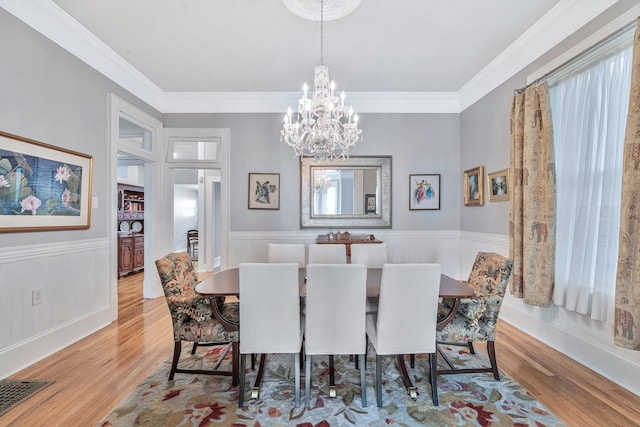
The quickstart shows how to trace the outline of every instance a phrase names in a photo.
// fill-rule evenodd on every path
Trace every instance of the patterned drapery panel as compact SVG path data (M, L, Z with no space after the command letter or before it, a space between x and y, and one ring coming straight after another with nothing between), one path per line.
M536 86L530 87L514 96L511 114L511 151L510 174L513 182L510 200L510 222L509 227L510 249L510 257L514 262L510 285L510 290L513 295L528 304L547 307L552 299L554 282L555 248L555 220L556 202L555 169L553 149L553 131L547 82Z
M635 350L640 350L640 169L640 21L634 37L631 89L623 157L622 196L618 263L616 284L614 341L616 345Z

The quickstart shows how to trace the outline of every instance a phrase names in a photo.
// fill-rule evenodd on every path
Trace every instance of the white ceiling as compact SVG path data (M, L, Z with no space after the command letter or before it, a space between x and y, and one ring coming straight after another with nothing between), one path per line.
M242 102L261 97L269 106L249 108L283 111L284 100L298 95L304 81L312 83L314 66L320 62L320 23L299 17L286 8L283 0L134 0L0 0L0 5L132 92L163 112L217 110L206 105L227 102L228 111L243 110ZM618 0L364 0L350 15L324 23L324 64L328 66L339 91L344 89L354 105L382 96L392 103L416 104L417 110L426 110L429 102L438 103L440 108L460 111L591 20ZM375 107L364 108L375 112Z

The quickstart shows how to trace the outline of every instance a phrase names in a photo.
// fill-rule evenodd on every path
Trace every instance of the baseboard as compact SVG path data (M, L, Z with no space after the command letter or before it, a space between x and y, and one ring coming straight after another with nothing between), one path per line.
M84 338L109 325L112 321L112 307L103 307L93 312L74 319L66 324L62 324L52 329L43 332L28 339L5 348L0 353L0 379L8 377Z
M523 311L516 306L521 303L517 301L509 301L508 297L501 306L500 319L509 323L532 337L537 339L633 393L640 396L640 352L624 349L613 345L613 331L606 327L597 334L603 338L596 342L569 330L562 328L550 321L546 320L540 312L548 309L537 308L531 311L537 315L533 315ZM610 334L610 341L605 341Z

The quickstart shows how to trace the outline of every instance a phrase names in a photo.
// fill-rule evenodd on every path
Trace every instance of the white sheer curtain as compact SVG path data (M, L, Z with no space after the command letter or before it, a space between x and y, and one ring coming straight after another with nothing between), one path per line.
M592 319L606 321L611 315L614 305L620 213L622 158L630 88L632 49L630 36L628 46L620 44L609 50L607 55L600 55L579 67L549 82L554 135L557 188L557 228L554 303L583 314L590 314Z

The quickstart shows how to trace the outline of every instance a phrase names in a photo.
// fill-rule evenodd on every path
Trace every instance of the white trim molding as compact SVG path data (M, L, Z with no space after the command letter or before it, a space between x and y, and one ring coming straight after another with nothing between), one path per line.
M300 97L300 93L264 93L242 92L204 93L165 92L73 18L51 0L32 0L28 1L0 0L0 6L69 52L162 113L282 113ZM555 7L461 88L456 92L371 92L349 93L350 102L359 113L460 113L501 84L613 5L619 0L561 0Z

